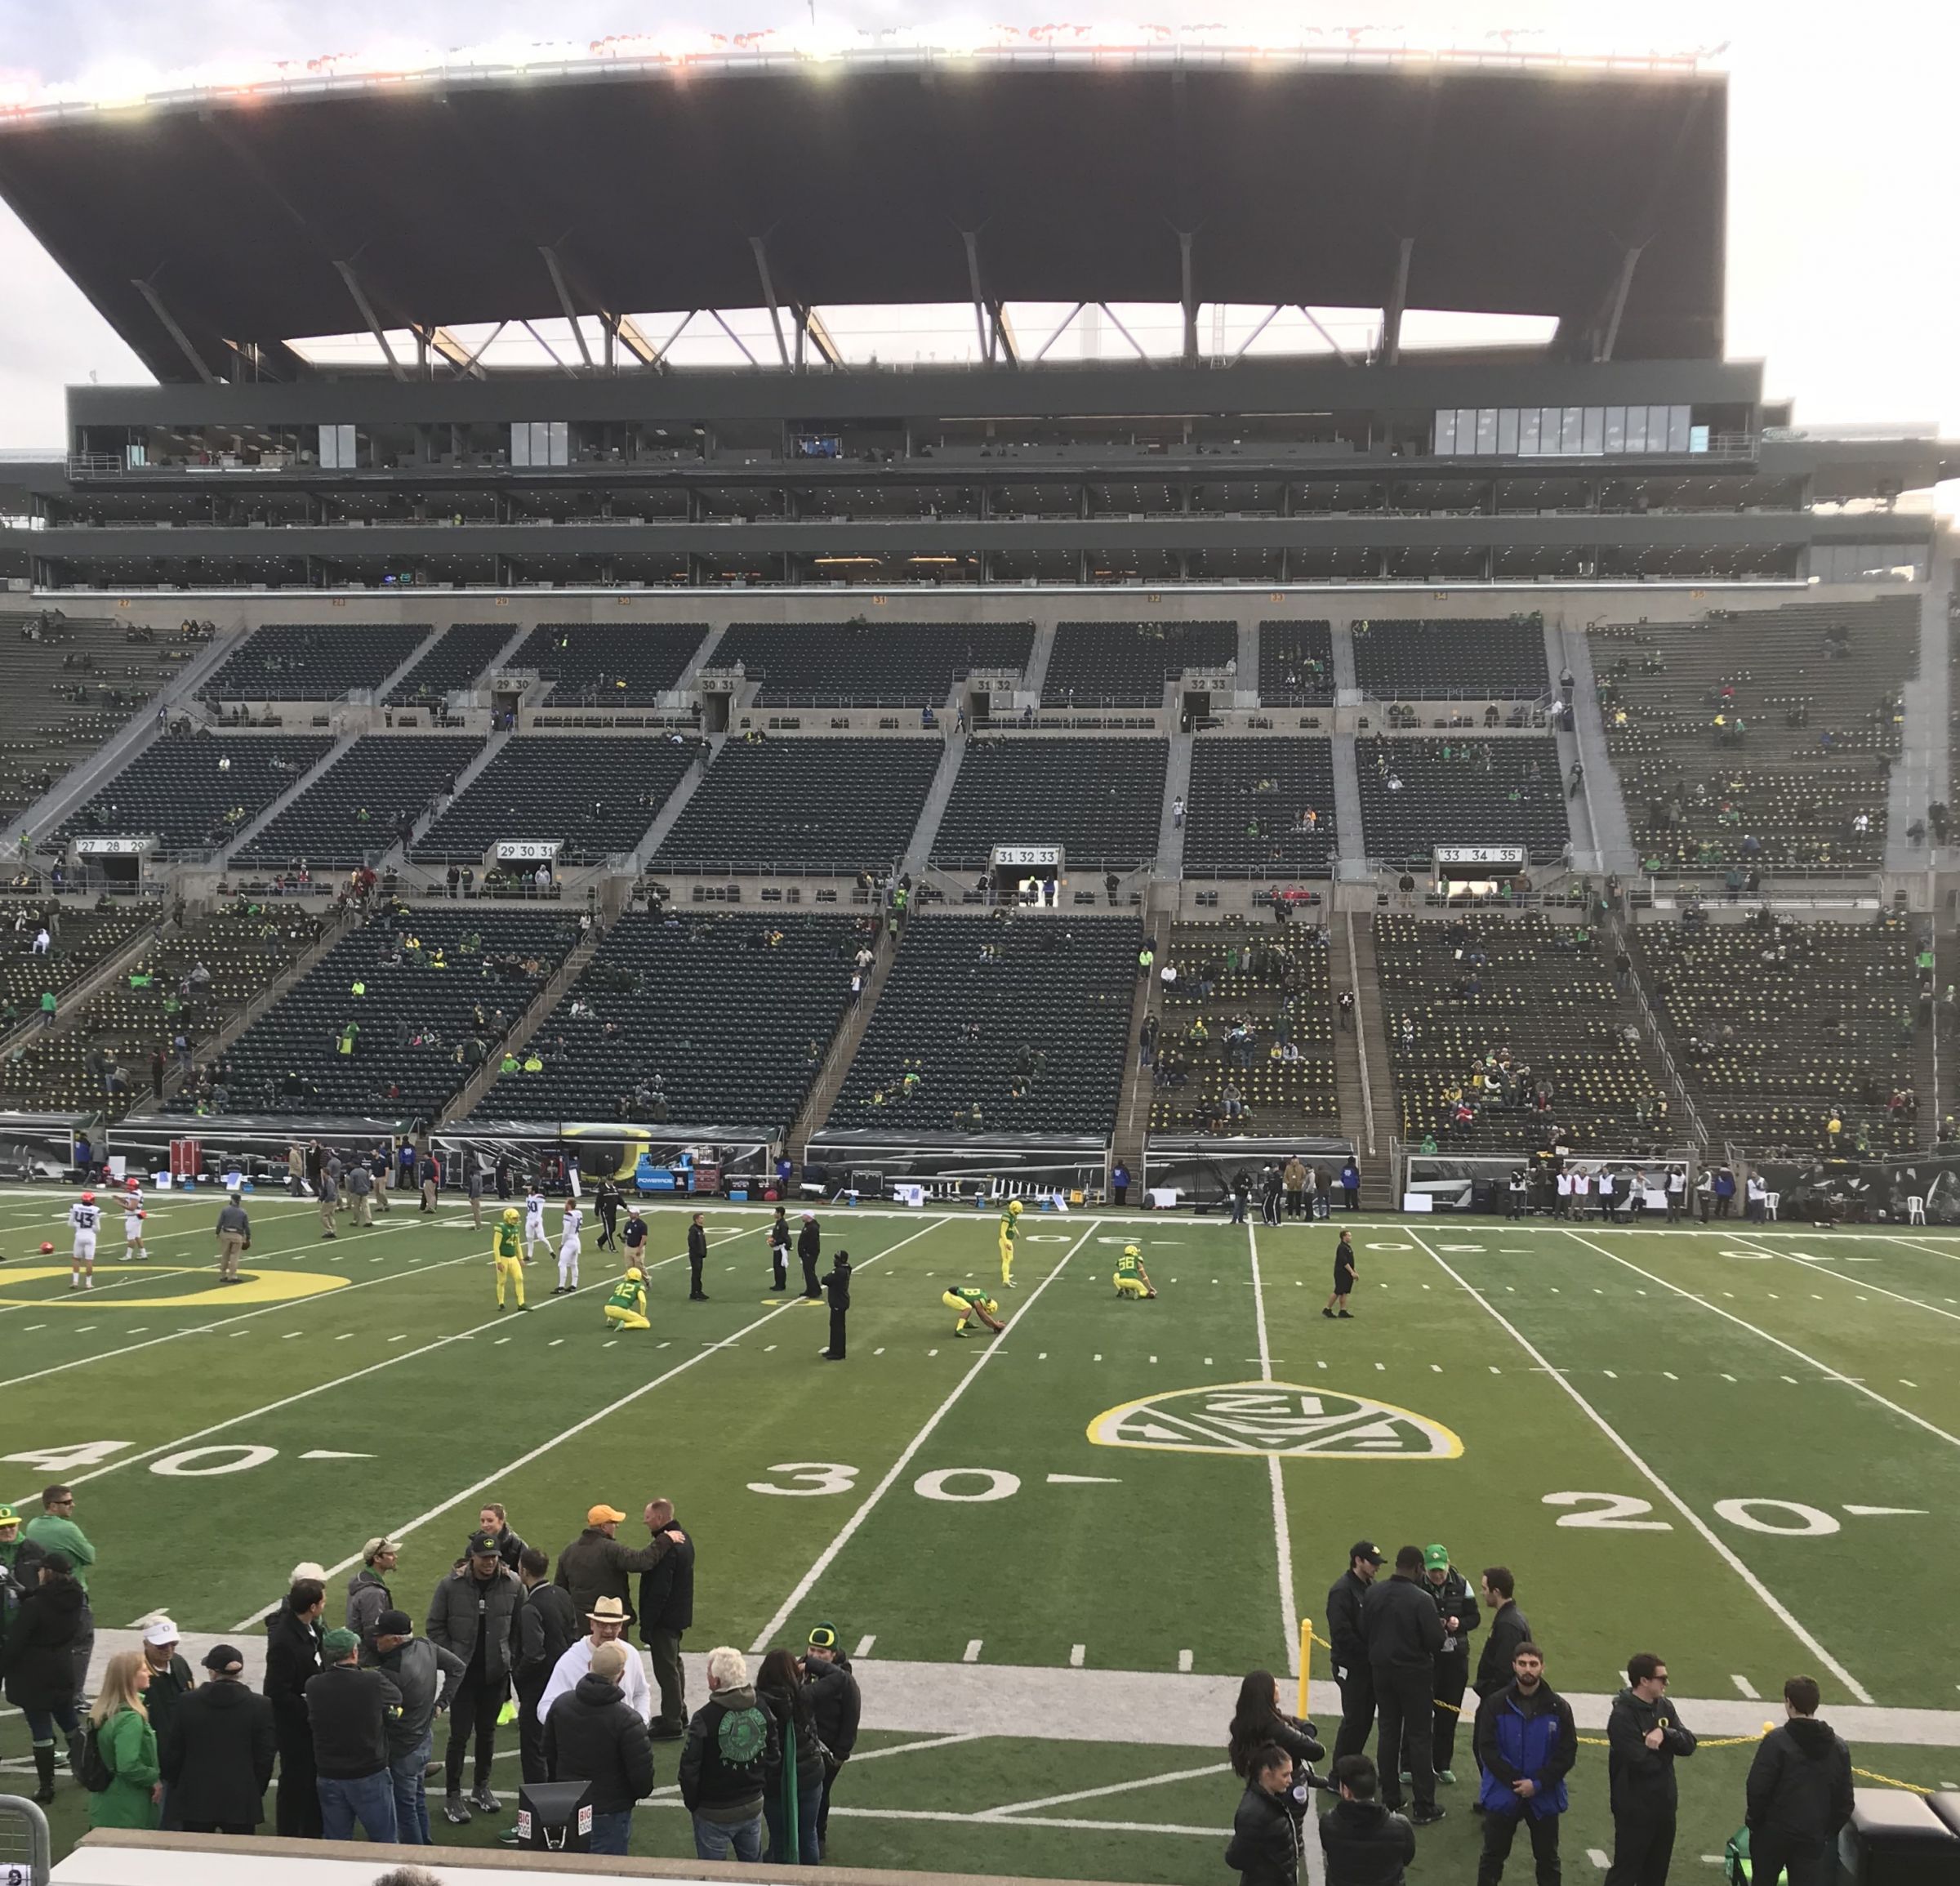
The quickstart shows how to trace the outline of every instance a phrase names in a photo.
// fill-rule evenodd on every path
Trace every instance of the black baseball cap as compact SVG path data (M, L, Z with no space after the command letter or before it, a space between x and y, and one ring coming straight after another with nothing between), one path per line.
M220 1643L213 1647L202 1660L203 1667L215 1673L243 1670L243 1658L240 1651L230 1645Z
M1384 1555L1373 1542L1364 1540L1357 1542L1351 1547L1349 1556L1351 1563L1356 1558L1363 1558L1379 1565L1384 1562Z
M472 1555L492 1556L501 1555L497 1534L480 1530L473 1533L468 1540L466 1549Z

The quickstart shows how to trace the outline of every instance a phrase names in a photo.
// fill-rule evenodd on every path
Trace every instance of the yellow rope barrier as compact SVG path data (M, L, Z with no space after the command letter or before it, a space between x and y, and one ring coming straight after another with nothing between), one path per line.
M1331 1653L1334 1646L1312 1630L1310 1621L1303 1618L1298 1714L1303 1719L1307 1716L1308 1669L1312 1645L1317 1644ZM1697 1747L1704 1750L1752 1746L1760 1741L1774 1727L1768 1722L1757 1735L1721 1738L1698 1737ZM1927 1796L1939 1790L1855 1767L1851 1771L1857 1777ZM1610 1746L1606 1738L1580 1736L1575 1738L1580 1746L1605 1748ZM1461 1707L1437 1697L1432 1705L1460 1716L1464 1713Z

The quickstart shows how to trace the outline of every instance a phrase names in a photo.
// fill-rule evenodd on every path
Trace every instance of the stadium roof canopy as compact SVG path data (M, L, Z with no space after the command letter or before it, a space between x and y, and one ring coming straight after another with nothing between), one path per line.
M1045 52L585 62L546 69L444 71L394 82L376 76L0 114L0 194L159 379L299 377L315 371L288 343L309 336L418 329L431 359L468 370L454 326L591 317L612 330L624 363L657 359L633 311L764 307L824 356L823 306L973 302L988 354L1009 364L1015 344L994 312L1006 303L1181 305L1189 354L1200 303L1379 309L1390 354L1405 308L1556 318L1555 350L1572 357L1718 359L1722 352L1726 81L1697 70L1178 52Z

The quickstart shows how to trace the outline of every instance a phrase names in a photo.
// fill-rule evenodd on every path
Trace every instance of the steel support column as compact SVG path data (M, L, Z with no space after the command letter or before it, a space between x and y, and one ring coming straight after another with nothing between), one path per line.
M215 386L219 381L149 281L142 278L131 278L131 284L143 298L204 384Z
M588 372L593 368L595 363L556 253L551 246L541 245L538 252L544 261L564 316L571 328L583 363Z
M1383 364L1394 367L1399 361L1400 330L1405 306L1410 261L1415 239L1404 236L1399 241L1397 264L1389 297L1384 312L1382 354Z
M1196 303L1194 292L1192 261L1193 233L1179 230L1178 235L1180 252L1181 303L1183 315L1183 363L1187 367L1196 366L1197 359Z
M751 235L749 240L757 269L766 306L771 319L782 365L786 368L791 365L791 358L783 328L779 306L767 258L765 238Z
M374 309L348 261L336 260L332 263L342 280L368 329L381 349L394 378L405 382L410 377L395 354Z

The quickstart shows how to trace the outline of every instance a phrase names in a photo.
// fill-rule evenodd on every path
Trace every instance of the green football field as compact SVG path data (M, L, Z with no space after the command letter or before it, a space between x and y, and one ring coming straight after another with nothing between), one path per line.
M1960 1777L1960 1721L1947 1571L1960 1541L1960 1233L1557 1227L1486 1219L1352 1220L1361 1266L1352 1322L1323 1320L1335 1226L1234 1228L1215 1219L1029 1214L1002 1336L955 1340L945 1288L997 1279L994 1215L826 1211L825 1255L847 1244L858 1267L848 1362L822 1364L824 1311L769 1292L763 1210L710 1210L710 1303L687 1302L682 1213L653 1215L650 1332L614 1334L598 1309L616 1270L589 1230L581 1294L557 1300L535 1266L529 1313L497 1313L486 1242L453 1206L435 1222L408 1209L325 1243L313 1207L259 1198L247 1285L214 1287L211 1195L153 1208L148 1264L120 1265L113 1219L92 1295L68 1292L64 1197L48 1191L0 1201L0 1497L66 1480L100 1558L91 1594L101 1630L167 1609L186 1635L250 1631L302 1558L332 1567L330 1610L366 1536L405 1537L394 1594L418 1618L487 1498L554 1554L599 1500L629 1512L665 1494L699 1543L693 1649L800 1642L824 1618L856 1652L870 1729L840 1789L830 1856L841 1862L1137 1880L1214 1879L1237 1789L1218 1768L1231 1691L1250 1667L1281 1671L1356 1540L1448 1545L1459 1569L1508 1563L1556 1686L1579 1697L1610 1696L1632 1651L1660 1652L1688 1725L1723 1738L1760 1727L1790 1673L1815 1674L1864 1768L1925 1787ZM1738 1823L1747 1746L1710 1749L1682 1770L1684 1864L1698 1867ZM1610 1845L1602 1750L1585 1749L1574 1782L1567 1863ZM1423 1854L1467 1868L1476 1839L1467 1749ZM638 1816L637 1850L688 1852L686 1817L664 1799ZM1140 1242L1159 1300L1119 1301L1110 1270L1127 1237ZM1334 1708L1324 1651L1314 1652L1315 1714ZM0 1718L0 1757L16 1770L25 1736ZM80 1816L65 1785L56 1817L71 1835Z

